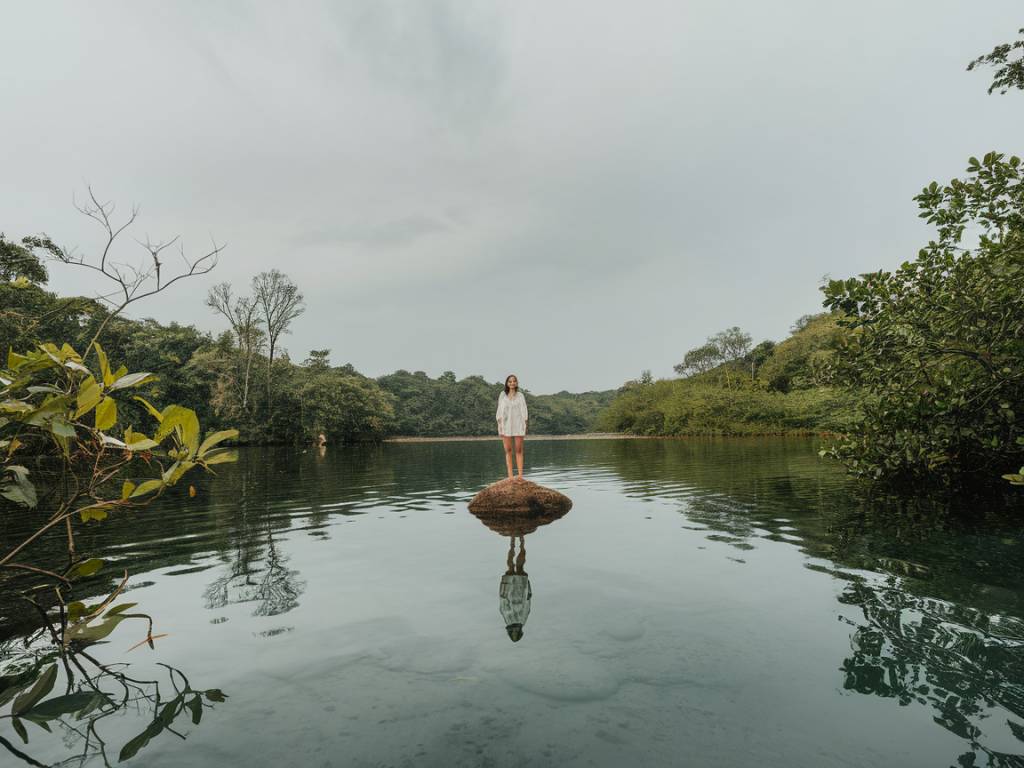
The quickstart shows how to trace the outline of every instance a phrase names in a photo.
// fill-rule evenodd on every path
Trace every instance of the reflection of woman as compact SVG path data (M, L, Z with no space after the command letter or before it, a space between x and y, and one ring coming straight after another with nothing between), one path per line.
M506 378L504 390L499 396L496 416L498 429L498 433L502 438L504 446L508 478L513 478L513 464L512 453L514 447L516 464L521 479L523 475L523 441L527 431L528 413L525 397L518 389L518 381L516 375L510 375Z
M529 615L532 591L528 577L524 569L526 556L524 537L519 537L520 551L517 557L515 551L515 537L510 537L510 546L507 558L507 570L501 579L499 590L499 609L505 623L507 632L512 642L517 642L523 637L523 627Z

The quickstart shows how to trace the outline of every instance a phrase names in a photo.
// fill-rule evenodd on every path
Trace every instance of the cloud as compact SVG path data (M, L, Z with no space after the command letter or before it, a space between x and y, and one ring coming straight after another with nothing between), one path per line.
M612 387L650 367L659 376L711 333L736 324L761 338L782 338L795 318L819 308L818 279L896 266L930 238L911 198L924 184L961 174L966 158L993 149L1019 153L1024 97L987 97L985 77L963 71L967 61L1009 37L1020 24L1017 0L997 0L974 6L925 0L841 4L796 0L785 3L654 0L637 4L528 0L350 0L293 4L100 4L18 4L4 14L11 29L47 29L47 36L12 35L0 49L0 103L10 112L0 155L6 185L0 185L0 229L12 237L44 230L59 241L93 247L97 235L69 205L84 180L123 206L142 203L138 237L181 234L190 252L215 236L229 245L215 274L138 308L141 314L219 328L202 301L208 286L226 279L243 289L259 270L281 268L302 287L309 307L288 339L297 359L319 347L373 375L401 368L501 378L512 368L537 392ZM81 275L54 270L52 285L65 292L94 289Z
M373 248L387 248L407 246L424 237L448 230L448 225L434 218L422 215L415 215L378 223L361 222L302 232L291 239L292 245L305 246L335 246L358 245Z

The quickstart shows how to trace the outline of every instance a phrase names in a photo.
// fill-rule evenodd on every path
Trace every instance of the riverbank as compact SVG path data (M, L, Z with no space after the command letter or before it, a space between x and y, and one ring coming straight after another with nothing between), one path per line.
M531 434L526 437L529 441L548 440L556 440L560 441L573 440L641 439L652 439L648 436L635 435L607 432L552 435ZM398 436L386 438L382 442L410 443L429 442L495 441L501 439L496 435L487 435L485 436Z

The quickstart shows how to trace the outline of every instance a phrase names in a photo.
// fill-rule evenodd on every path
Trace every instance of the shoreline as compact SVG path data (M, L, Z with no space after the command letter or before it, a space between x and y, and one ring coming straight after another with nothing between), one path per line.
M381 442L406 443L437 442L488 441L496 441L502 439L497 435L486 435L482 436L399 436L384 438ZM616 433L582 433L580 434L546 435L539 434L535 435L530 434L526 435L527 440L582 440L635 439L653 439L648 436L631 435Z
M725 439L767 437L791 437L795 438L828 437L831 433L808 432L772 432L741 434L709 434L698 433L687 435L659 436L601 432L595 433L552 435L526 435L526 441L615 440L667 440L706 439ZM384 438L381 442L388 443L422 443L496 441L501 439L496 435L476 436L397 436Z

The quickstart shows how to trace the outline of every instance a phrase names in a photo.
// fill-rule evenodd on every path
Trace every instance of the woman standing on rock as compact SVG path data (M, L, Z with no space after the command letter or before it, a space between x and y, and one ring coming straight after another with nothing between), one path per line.
M527 431L528 413L525 397L518 389L518 381L516 375L510 375L506 378L504 390L499 396L496 418L499 436L503 439L508 477L513 479L513 448L520 478L523 478L523 442Z

